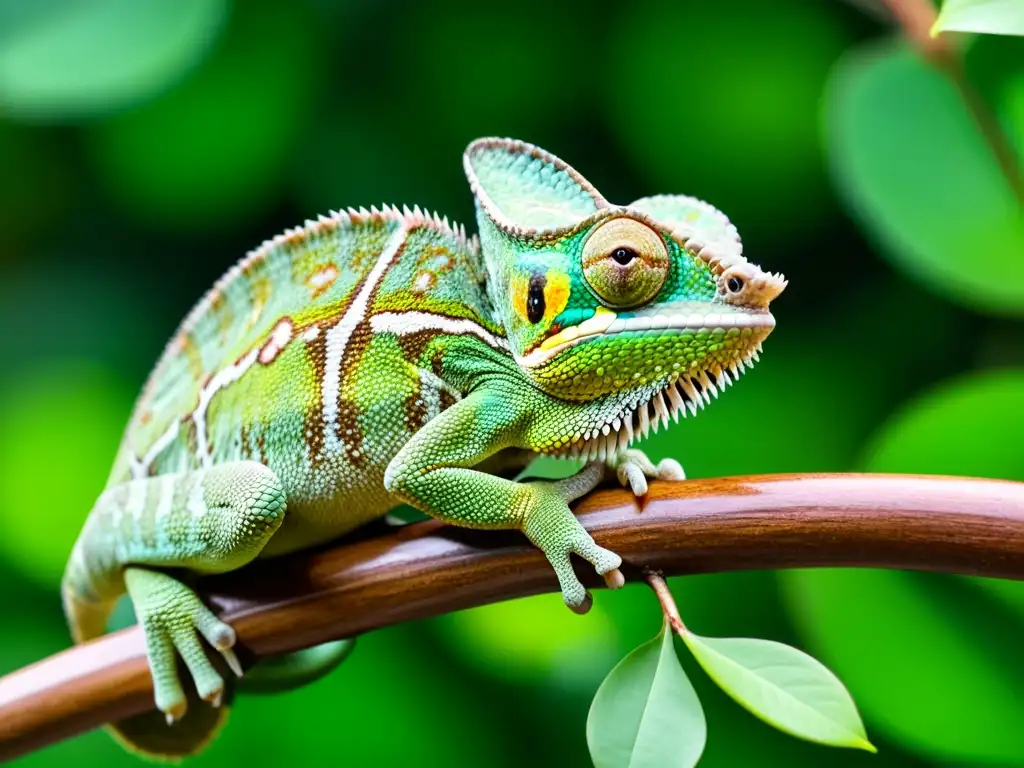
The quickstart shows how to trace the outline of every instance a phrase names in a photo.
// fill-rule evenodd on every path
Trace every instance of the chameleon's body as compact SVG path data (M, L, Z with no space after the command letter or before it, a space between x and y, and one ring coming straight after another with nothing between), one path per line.
M138 401L106 489L91 513L69 561L62 591L72 633L78 642L103 633L115 600L127 590L146 633L160 719L145 715L116 725L121 737L147 754L173 756L194 751L209 737L222 715L181 688L175 654L183 656L201 698L220 704L225 685L197 639L205 636L234 669L233 636L167 568L205 573L232 570L259 556L282 554L336 538L404 501L456 525L520 529L545 552L558 574L566 604L584 611L589 598L571 570L569 553L584 556L615 586L620 558L596 545L571 514L566 503L596 485L606 463L640 494L649 476L682 477L674 461L656 467L627 445L653 427L701 406L744 369L775 324L766 308L786 282L743 260L735 231L721 213L693 198L664 196L613 207L568 165L528 144L484 139L467 149L466 168L477 202L480 241L432 215L394 209L333 214L267 242L227 273L188 316L162 356ZM557 483L517 483L504 477L538 452L592 459L577 476Z

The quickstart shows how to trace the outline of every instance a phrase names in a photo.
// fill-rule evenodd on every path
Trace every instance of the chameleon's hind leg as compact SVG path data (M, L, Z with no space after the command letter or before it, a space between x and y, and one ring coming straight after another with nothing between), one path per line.
M232 671L240 678L242 669L232 648L236 640L233 628L218 619L201 601L192 589L167 574L145 568L129 567L124 570L125 582L139 622L146 636L147 652L153 680L156 705L170 724L184 716L187 708L186 695L178 676L177 653L181 656L193 680L199 697L215 706L221 706L225 691L224 680L211 662L200 640L200 636L222 655Z
M170 568L209 573L233 570L253 560L280 525L286 511L282 485L272 471L258 462L238 461L194 471L135 480L108 489L98 500L77 542L64 579L64 598L73 634L79 642L102 631L91 607L127 588L144 631L157 706L170 722L185 716L191 692L181 684L177 660L180 655L194 681L197 695L217 705L225 695L225 681L207 656L201 640L209 642L237 672L241 672L233 653L234 631L213 616L191 589L161 569ZM181 756L204 742L202 729L213 729L220 720L201 713L171 731L156 731L151 717L114 725L120 736L138 750L152 755ZM177 742L172 733L182 733Z
M647 478L671 481L681 481L686 479L685 473L678 461L670 458L663 459L656 466L641 449L629 449L607 461L608 467L615 472L619 482L624 487L629 487L636 496L645 496L648 490Z

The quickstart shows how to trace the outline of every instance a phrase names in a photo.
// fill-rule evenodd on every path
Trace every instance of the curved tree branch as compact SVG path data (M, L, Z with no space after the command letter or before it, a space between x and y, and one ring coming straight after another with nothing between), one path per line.
M825 566L862 566L925 570L1024 579L1024 483L978 479L884 475L776 475L687 481L682 484L654 484L642 507L627 491L601 490L583 500L576 511L599 543L623 555L626 578L640 580L646 567L671 575L732 570ZM236 572L201 580L200 593L237 630L243 663L399 623L502 600L556 590L557 582L544 557L517 534L468 531L428 521L316 551L258 563ZM58 654L0 679L0 761L153 707L142 632L133 627ZM588 568L579 569L584 582L597 587L601 580Z

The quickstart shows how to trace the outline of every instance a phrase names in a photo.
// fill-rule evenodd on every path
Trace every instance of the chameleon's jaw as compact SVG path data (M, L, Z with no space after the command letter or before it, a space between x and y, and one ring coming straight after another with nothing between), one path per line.
M719 303L690 301L662 304L648 309L617 314L602 309L572 329L562 329L552 344L542 345L519 360L535 383L551 395L578 404L582 416L542 450L547 453L589 460L609 458L625 450L631 443L688 414L693 416L758 360L762 342L774 330L775 320L767 311L727 306Z
M603 307L598 307L593 316L575 326L568 327L544 340L539 346L519 358L519 363L527 369L535 369L541 367L565 350L597 337L612 337L622 334L630 334L635 337L652 336L674 332L739 334L747 340L759 344L775 327L775 318L767 310L748 310L715 303L691 301L662 304L656 308L617 314Z
M652 431L656 433L660 427L667 427L670 419L677 423L680 417L694 416L758 361L762 347L759 341L738 360L724 365L712 364L705 368L673 376L667 382L650 388L639 396L638 402L626 403L620 411L601 421L574 439L563 442L550 451L552 455L585 460L605 460L623 452L635 441L645 438Z

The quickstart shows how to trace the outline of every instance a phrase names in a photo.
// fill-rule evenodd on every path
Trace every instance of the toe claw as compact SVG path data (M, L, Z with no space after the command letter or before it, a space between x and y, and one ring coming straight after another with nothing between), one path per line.
M183 699L180 703L168 707L164 712L166 721L169 726L182 719L187 711L187 705Z
M612 589L617 589L622 587L625 583L625 579L622 573L617 567L603 574L606 585Z
M242 667L235 652L230 648L225 648L219 649L228 666L238 679L243 677L244 672Z

